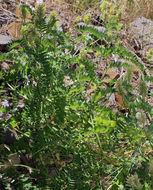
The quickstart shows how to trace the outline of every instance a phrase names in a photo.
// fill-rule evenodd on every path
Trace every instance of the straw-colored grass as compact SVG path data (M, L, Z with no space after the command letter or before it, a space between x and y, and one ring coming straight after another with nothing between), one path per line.
M109 2L114 4L118 4L118 7L123 7L124 9L122 19L126 21L126 22L130 22L135 19L139 17L143 16L147 18L153 19L153 0L106 0ZM64 2L70 5L70 6L75 13L78 12L79 14L83 12L81 11L84 11L89 8L94 10L98 10L100 6L100 4L105 0L58 0L58 1Z

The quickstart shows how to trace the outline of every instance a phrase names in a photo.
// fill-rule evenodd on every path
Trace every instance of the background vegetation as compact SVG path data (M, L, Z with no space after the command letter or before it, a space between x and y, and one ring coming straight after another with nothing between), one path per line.
M129 22L138 17L142 16L153 19L153 2L150 0L107 0L107 2L108 2L115 5L116 6L118 6L118 9L123 9L123 14L122 18L125 24L129 23ZM100 5L105 1L103 0L66 0L65 4L66 3L67 3L72 7L73 11L83 13L81 12L89 8L93 10L94 9L99 10ZM59 0L60 4L64 2Z

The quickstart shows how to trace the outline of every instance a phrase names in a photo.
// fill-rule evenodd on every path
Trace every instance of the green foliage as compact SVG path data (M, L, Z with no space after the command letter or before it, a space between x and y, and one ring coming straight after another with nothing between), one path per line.
M25 164L28 170L22 164L9 166L2 175L3 183L7 188L24 189L110 189L120 189L130 183L133 172L137 172L133 181L137 181L137 186L147 186L152 187L151 181L152 169L149 160L144 153L149 151L152 147L151 124L146 124L136 117L137 110L141 110L144 114L148 114L152 117L151 107L145 101L144 97L147 93L145 82L146 78L140 83L140 95L133 94L130 82L133 70L129 69L126 77L124 81L113 82L113 87L107 87L103 82L103 78L99 79L95 74L95 64L89 59L88 55L97 53L99 57L110 58L112 54L121 56L125 60L131 61L136 67L140 67L142 76L144 72L144 68L136 60L118 41L118 31L120 27L118 23L113 19L106 25L106 29L103 34L94 28L86 26L75 27L82 35L76 39L69 39L63 32L56 30L56 13L51 13L48 23L45 17L45 11L43 5L38 5L30 23L24 23L22 30L23 37L12 45L9 52L0 55L0 61L8 60L14 63L10 69L2 73L4 90L9 89L13 105L6 110L11 116L1 122L3 128L8 127L13 128L18 134L18 140L10 146L9 150L3 152L4 155L15 153L19 155L28 155L28 160ZM123 106L128 110L126 115L119 112L113 112L106 104L109 98L114 92L118 92L123 98L124 103ZM141 185L139 184L143 167L138 168L138 162L145 162L148 168L149 173ZM122 62L117 62L113 61L107 64L106 70L112 67L121 67L130 68L129 64ZM84 39L84 46L78 55L75 54L75 45ZM95 40L103 42L104 39L108 43L104 45L96 46ZM21 100L24 106L21 111L15 111ZM87 91L91 86L94 90L93 95L87 94ZM73 68L74 64L77 64L77 72ZM6 165L3 159L1 164ZM130 175L126 180L126 176Z

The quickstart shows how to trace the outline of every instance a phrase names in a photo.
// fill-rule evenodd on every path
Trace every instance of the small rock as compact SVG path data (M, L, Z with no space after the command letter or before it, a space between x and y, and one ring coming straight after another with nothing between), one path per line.
M110 106L111 104L111 106L116 104L115 95L113 92L109 99L108 101Z
M149 19L143 18L145 17L141 17L130 23L130 25L128 31L128 32L133 39L132 41L136 42L135 44L134 42L134 47L137 52L138 53L143 57L147 58L147 55L150 50L153 49L153 21ZM151 58L150 60L149 58L150 63L153 64L153 58Z
M4 52L5 51L6 51L7 46L11 43L13 39L9 36L0 34L0 51Z
M152 28L153 30L153 21L149 19L143 18L145 17L141 17L137 19L131 23L130 22L129 32L133 34L134 37L139 39L143 41L145 43L147 42L148 45L148 42L152 43L153 37Z

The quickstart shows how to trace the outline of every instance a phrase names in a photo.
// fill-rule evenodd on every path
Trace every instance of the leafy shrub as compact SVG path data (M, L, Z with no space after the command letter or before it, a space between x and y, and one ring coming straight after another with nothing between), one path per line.
M112 55L119 55L123 60L127 60L133 63L137 67L141 69L142 80L141 87L145 88L145 70L129 52L118 41L118 37L120 26L113 18L106 25L106 29L103 34L96 29L88 26L77 26L75 30L82 34L77 38L71 40L62 32L57 30L55 13L51 13L49 21L45 18L45 11L43 5L38 5L35 12L30 11L32 15L32 22L25 22L22 28L23 37L12 45L9 52L0 56L0 61L8 60L14 63L9 71L5 71L2 75L4 80L2 85L5 90L10 89L13 106L2 110L11 113L11 117L2 122L3 128L8 127L13 128L18 134L18 141L11 145L8 153L15 153L28 159L27 162L21 159L24 164L12 165L2 174L3 184L7 187L18 189L97 189L107 189L105 188L120 189L126 184L126 176L135 172L140 172L135 167L137 163L147 159L144 153L152 148L151 124L146 125L144 121L140 121L136 114L140 109L146 118L148 113L152 117L152 113L151 108L145 100L145 94L140 91L140 95L133 95L132 88L130 81L131 73L122 81L112 81L113 86L107 87L102 80L95 75L95 65L88 55L92 53L97 55L101 58L104 57L107 61ZM128 110L126 115L119 112L116 113L104 104L114 92L119 92L124 101L124 107ZM122 67L131 68L131 65L123 61L107 62L106 70L112 67ZM84 44L79 54L76 54L75 45L84 39ZM91 86L95 89L92 95L87 95L87 91ZM97 46L95 42L104 40L108 43L104 46L103 44ZM16 110L20 101L24 104L21 111ZM149 180L143 181L145 186L146 182L151 186ZM152 80L148 76L146 80ZM6 165L3 161L1 165ZM127 182L131 179L127 177ZM78 66L75 70L74 65ZM133 71L129 69L129 73Z

